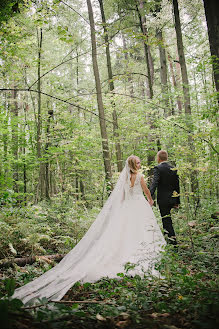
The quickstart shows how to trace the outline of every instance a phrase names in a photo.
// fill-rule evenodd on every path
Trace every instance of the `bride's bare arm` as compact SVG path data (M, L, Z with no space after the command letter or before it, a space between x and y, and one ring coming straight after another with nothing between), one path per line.
M141 178L141 186L146 196L148 201L151 206L155 203L154 202L151 196L150 190L148 189L145 181L143 175Z

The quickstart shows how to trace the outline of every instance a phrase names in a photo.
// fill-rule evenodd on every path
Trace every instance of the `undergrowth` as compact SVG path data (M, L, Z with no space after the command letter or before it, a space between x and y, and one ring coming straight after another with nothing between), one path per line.
M61 303L52 303L44 298L38 302L42 305L30 310L24 308L21 301L11 299L14 289L32 280L53 266L43 261L22 267L15 266L1 271L2 279L0 309L0 316L6 328L103 328L151 328L155 329L198 328L215 329L219 324L217 318L219 307L218 275L219 271L218 239L219 235L217 229L218 221L217 216L210 216L216 210L214 205L202 206L195 215L191 211L189 219L182 206L180 211L173 214L179 245L178 251L168 245L161 261L156 265L162 276L161 280L147 275L142 279L138 276L132 277L119 272L117 279L104 278L96 283L76 283L68 292ZM58 205L51 206L44 204L32 211L29 209L23 210L23 223L27 222L31 230L37 232L43 223L49 227L51 232L48 244L42 244L46 254L54 250L51 241L59 234L67 235L72 239L70 244L59 244L63 250L69 251L76 242L73 232L75 227L72 222L72 233L64 222L69 219L70 224L71 215L69 208L60 210ZM21 215L21 210L17 210L18 218L10 212L1 216L10 227L12 231L17 229ZM95 215L96 208L90 216L85 225L80 227L81 237ZM16 243L16 234L12 232L13 243L8 239L19 251L19 242ZM59 219L55 211L65 215ZM10 253L10 249L5 248L4 253ZM23 230L22 238L27 230ZM35 222L39 225L33 228ZM28 251L24 250L24 254ZM67 306L64 302L68 302Z

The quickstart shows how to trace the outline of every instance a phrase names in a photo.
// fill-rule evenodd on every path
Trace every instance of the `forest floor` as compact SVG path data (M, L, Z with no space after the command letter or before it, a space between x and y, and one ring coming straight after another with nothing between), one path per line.
M48 264L41 260L31 265L20 267L16 265L7 269L2 268L0 273L3 284L1 288L0 312L1 328L20 329L24 328L33 329L55 328L72 329L109 328L144 329L178 329L182 328L195 329L215 329L219 327L219 288L218 284L219 262L218 247L219 239L217 216L213 218L204 218L194 221L185 227L178 235L179 246L178 251L168 246L157 268L162 275L162 279L156 278L146 275L143 279L138 276L132 277L118 272L118 279L111 279L105 278L95 283L76 283L68 292L60 303L52 303L45 299L40 300L40 306L31 309L25 309L19 300L11 300L10 297L16 287L28 282L48 269Z

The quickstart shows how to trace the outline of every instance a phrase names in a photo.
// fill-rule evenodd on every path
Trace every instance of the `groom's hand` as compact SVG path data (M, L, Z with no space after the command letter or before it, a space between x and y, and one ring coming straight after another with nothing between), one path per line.
M178 209L179 208L179 204L175 205L174 204L174 208Z

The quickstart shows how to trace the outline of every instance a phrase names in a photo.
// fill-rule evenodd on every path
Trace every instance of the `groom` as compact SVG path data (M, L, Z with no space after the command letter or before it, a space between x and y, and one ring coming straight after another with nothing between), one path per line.
M157 154L157 159L158 165L154 169L154 175L152 183L150 187L150 191L152 196L153 196L157 187L157 200L161 215L162 219L163 227L168 237L168 242L174 245L177 245L175 234L172 223L171 216L171 212L170 214L172 208L178 208L179 204L180 204L180 200L179 196L173 196L174 192L176 195L180 193L179 186L179 178L176 171L173 166L172 166L167 162L168 158L168 153L164 150L160 150Z

